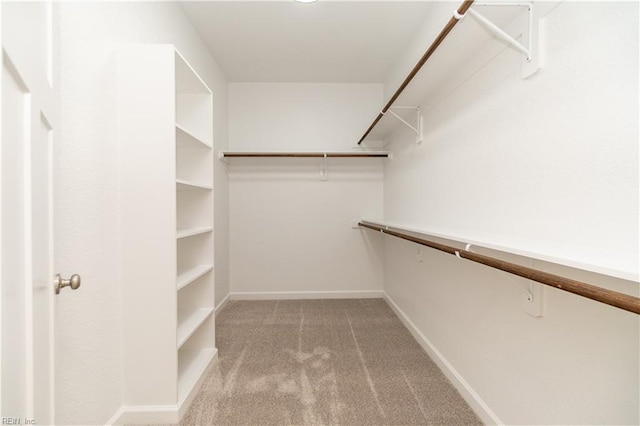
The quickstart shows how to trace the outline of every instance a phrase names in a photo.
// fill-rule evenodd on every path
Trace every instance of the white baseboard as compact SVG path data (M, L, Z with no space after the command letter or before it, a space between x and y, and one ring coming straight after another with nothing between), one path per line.
M323 291L295 292L291 291L279 292L230 292L230 300L280 300L303 299L342 299L365 298L384 298L384 291Z
M427 337L423 335L413 322L409 318L388 295L384 292L384 298L392 309L417 341L441 370L473 410L485 424L503 425L504 424L498 417L447 360L437 349Z
M113 425L136 424L174 424L179 422L179 411L177 405L168 405L164 406L122 406L105 424L110 426Z
M121 424L120 419L124 412L122 405L111 418L104 423L105 426L111 426L119 424Z
M223 299L214 309L215 314L216 318L217 316L221 310L225 307L230 299L230 295L232 294L228 293Z

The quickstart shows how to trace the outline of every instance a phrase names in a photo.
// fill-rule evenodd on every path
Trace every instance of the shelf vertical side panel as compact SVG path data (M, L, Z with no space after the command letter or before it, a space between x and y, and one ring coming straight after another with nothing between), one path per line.
M124 399L130 405L168 405L176 403L177 354L175 348L177 312L175 287L176 271L175 226L176 222L175 159L175 91L174 48L170 45L126 45L118 49L118 93L121 225L122 251L121 263L123 305Z

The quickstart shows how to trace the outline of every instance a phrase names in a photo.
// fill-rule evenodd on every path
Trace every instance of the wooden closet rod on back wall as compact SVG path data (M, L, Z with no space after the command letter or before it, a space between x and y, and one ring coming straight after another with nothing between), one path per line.
M560 276L505 261L465 250L456 248L405 233L400 230L395 230L371 222L361 221L357 225L366 228L419 244L497 269L516 275L539 282L546 285L578 295L634 313L640 314L640 298Z
M362 151L360 152L325 152L327 153L321 152L221 152L220 157L223 158L389 158L389 152L370 152Z
M453 16L448 22L428 49L413 68L375 119L358 142L358 145L360 145L396 100L435 51L459 21L459 18ZM458 16L464 15L471 6L474 0L466 0L458 7L457 12Z

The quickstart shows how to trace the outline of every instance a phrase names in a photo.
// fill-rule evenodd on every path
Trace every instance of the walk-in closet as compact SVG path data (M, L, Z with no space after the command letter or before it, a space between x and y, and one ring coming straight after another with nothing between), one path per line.
M0 1L0 38L2 45L0 180L0 324L0 416L3 424L100 425L517 425L640 425L640 4L634 1L324 0L84 1Z

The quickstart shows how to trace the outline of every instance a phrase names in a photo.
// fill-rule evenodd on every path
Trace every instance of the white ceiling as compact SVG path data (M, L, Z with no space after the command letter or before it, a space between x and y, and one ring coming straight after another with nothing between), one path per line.
M230 82L331 82L354 83L383 83L391 67L411 41L426 18L431 4L427 1L320 1L309 4L301 4L292 0L262 1L211 1L181 2L182 7Z

